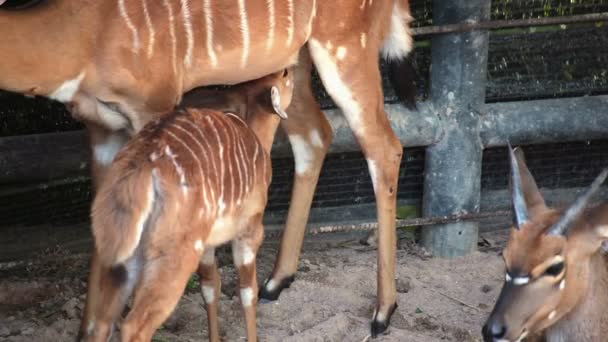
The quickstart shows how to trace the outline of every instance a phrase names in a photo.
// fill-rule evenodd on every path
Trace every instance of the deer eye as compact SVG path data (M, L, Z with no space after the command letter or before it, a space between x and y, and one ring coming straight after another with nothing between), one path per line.
M564 262L559 262L550 266L550 267L545 270L544 275L555 277L562 273L562 272L564 268Z

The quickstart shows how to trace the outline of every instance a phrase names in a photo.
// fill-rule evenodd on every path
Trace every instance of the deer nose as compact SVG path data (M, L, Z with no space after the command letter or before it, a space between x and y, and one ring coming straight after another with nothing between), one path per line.
M504 338L507 332L507 328L505 324L501 321L497 320L488 321L484 326L482 330L483 337L485 342L493 342L500 339Z

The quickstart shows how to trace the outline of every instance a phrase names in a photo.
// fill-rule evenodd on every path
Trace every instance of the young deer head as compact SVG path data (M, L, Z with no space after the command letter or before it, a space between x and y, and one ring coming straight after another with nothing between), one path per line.
M527 336L545 331L548 338L553 333L559 341L584 341L583 336L565 328L564 322L589 315L587 296L594 294L598 279L605 284L608 280L605 262L601 253L602 242L608 238L608 214L605 207L586 209L591 197L596 193L608 174L608 169L603 170L590 187L565 211L548 208L534 180L525 163L523 152L519 149L513 151L509 145L511 165L510 185L514 215L514 223L508 243L502 253L506 267L505 282L496 304L483 329L484 342L521 341ZM590 317L583 317L589 322Z
M268 124L266 120L272 120L278 123L276 116L259 115L262 113L275 113L282 119L288 119L286 109L291 102L294 86L294 77L293 66L256 80L242 83L220 90L205 88L196 88L185 94L178 108L187 108L187 107L212 109L235 114L244 120L254 132L269 153L276 129L276 125Z
M94 341L106 341L130 294L135 293L133 306L121 328L122 341L149 340L155 331L174 309L191 274L197 270L201 278L201 288L208 315L210 340L219 341L218 310L220 279L215 260L215 247L232 240L233 257L239 277L240 296L245 316L248 341L256 341L256 308L257 298L256 255L263 238L262 219L271 178L270 151L275 130L289 103L293 81L290 70L286 70L218 93L226 102L221 107L243 108L239 115L208 109L187 108L177 110L149 123L125 146L111 166L107 178L101 185L92 207L92 229L95 242L94 262L91 268L87 306L81 328L81 337ZM205 102L193 98L189 105Z

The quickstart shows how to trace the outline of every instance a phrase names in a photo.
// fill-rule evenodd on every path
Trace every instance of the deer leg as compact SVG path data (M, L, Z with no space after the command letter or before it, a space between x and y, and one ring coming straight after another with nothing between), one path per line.
M302 49L299 62L294 71L295 86L291 104L288 108L289 119L281 122L281 126L288 136L294 156L295 164L294 182L289 210L279 249L275 266L271 275L260 289L259 296L260 300L276 300L283 289L289 287L294 278L304 238L305 230L315 190L323 163L332 139L332 129L314 97L311 85L311 76L312 64L307 50Z
M220 274L219 274L215 257L215 248L206 248L199 263L198 272L201 283L201 291L206 307L208 322L209 341L214 342L219 342L220 340L218 314L218 308L220 296L221 284Z
M396 200L398 176L402 154L402 147L391 127L385 112L378 61L377 50L370 46L369 49L364 49L355 41L344 41L332 40L334 48L328 47L324 39L321 43L316 38L309 41L309 49L325 88L344 114L366 158L375 192L378 224L378 251L377 304L371 327L372 337L387 330L392 314L396 307L395 261L396 257Z
M183 246L172 246L162 249L162 255L149 256L141 272L141 279L138 283L132 308L121 327L121 340L125 342L134 341L150 341L154 333L173 311L185 289L189 278L196 270L200 255L193 249L185 250Z
M250 234L244 237L234 240L232 244L233 258L238 272L239 280L240 298L246 320L247 338L249 342L257 341L256 313L257 301L257 294L258 286L256 272L256 255L263 238L263 229L261 214L251 226Z
M95 247L93 253L91 260L89 275L88 280L87 293L85 305L83 312L83 317L76 341L81 341L85 340L85 336L88 336L92 334L95 327L95 319L94 310L99 304L97 303L99 299L95 296L100 293L101 269L101 265L98 261L98 259Z
M113 159L118 152L127 141L128 137L125 133L119 132L113 133L94 123L86 122L85 125L88 131L90 144L92 151L92 164L91 168L92 172L93 188L93 192L96 192L102 181ZM77 340L84 338L89 330L95 325L92 311L97 304L99 292L98 285L101 280L100 277L102 266L98 263L95 249L91 259L90 275L89 273L87 297L84 310L84 314Z
M114 324L119 317L134 286L139 276L138 261L135 257L123 264L112 267L107 267L96 261L98 256L94 255L89 279L87 301L85 309L85 314L77 340L92 341L108 341L113 331Z

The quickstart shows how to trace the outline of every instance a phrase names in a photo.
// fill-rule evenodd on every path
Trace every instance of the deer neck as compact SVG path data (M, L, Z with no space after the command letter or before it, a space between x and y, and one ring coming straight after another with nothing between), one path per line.
M574 309L561 319L554 325L548 328L546 334L547 342L555 342L578 341L585 342L598 341L603 339L603 334L608 333L608 317L605 313L608 306L608 258L605 253L600 251L593 255L589 263L587 287L582 292Z
M92 49L95 35L92 25L96 22L94 18L96 11L102 12L98 2L85 0L73 1L54 0L44 2L31 8L20 10L0 10L0 25L3 29L0 43L0 89L32 95L50 96L67 81L80 78L88 60L91 60Z
M248 120L247 124L254 133L265 151L269 156L271 151L276 131L280 122L280 118L276 114L266 113L255 113L251 119L251 115L248 115Z

